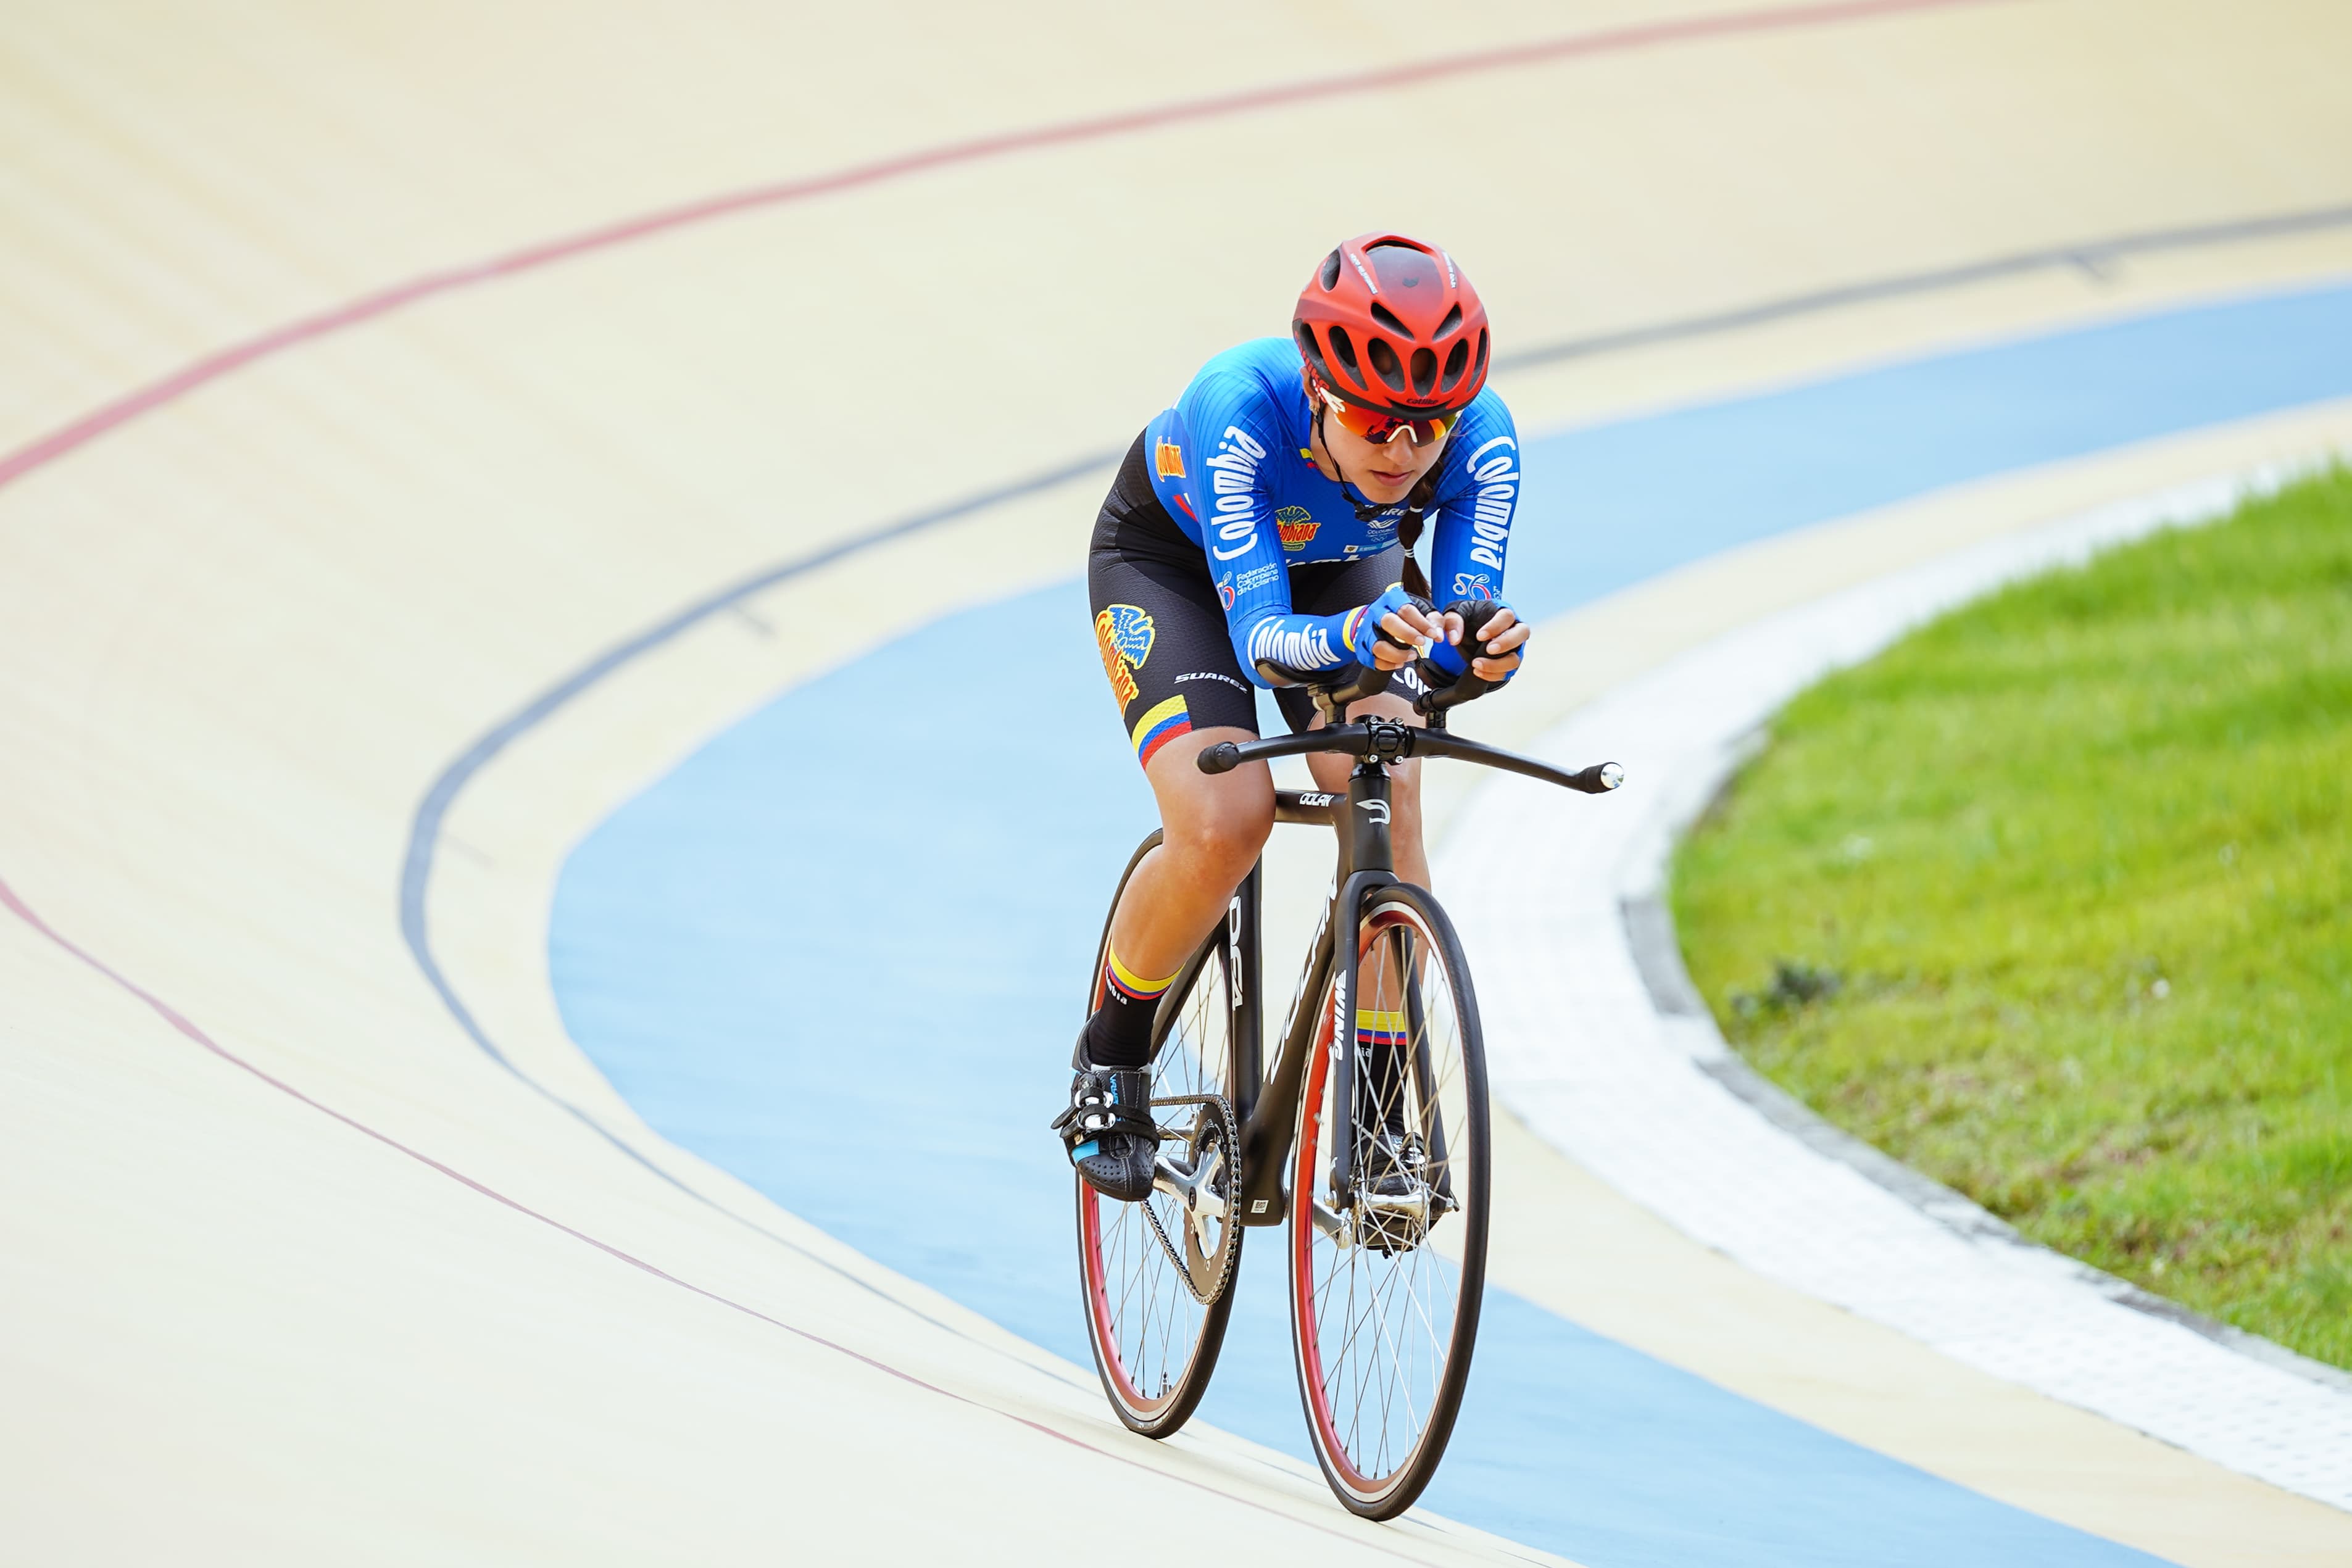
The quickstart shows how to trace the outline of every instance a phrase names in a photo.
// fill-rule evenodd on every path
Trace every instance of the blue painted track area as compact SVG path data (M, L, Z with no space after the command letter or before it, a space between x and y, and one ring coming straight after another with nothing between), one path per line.
M555 892L551 955L554 988L571 1034L653 1128L873 1257L1086 1364L1066 1168L1045 1123L1057 1107L1098 925L1113 877L1153 813L1101 677L1074 555L1070 583L950 615L845 669L790 692L711 743L606 821L572 853ZM2352 286L2237 300L1895 365L1780 391L1530 441L1510 594L1538 618L1730 546L1963 481L2352 392ZM1471 1393L1445 1466L1423 1501L1437 1511L1598 1567L2148 1563L2151 1559L1972 1493L1748 1401L1498 1291L1490 1291ZM1253 1237L1224 1358L1201 1418L1305 1458L1274 1232Z

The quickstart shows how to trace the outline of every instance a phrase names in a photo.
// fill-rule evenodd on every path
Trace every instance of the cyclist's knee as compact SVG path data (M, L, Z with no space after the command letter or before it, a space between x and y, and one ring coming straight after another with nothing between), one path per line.
M1200 810L1163 825L1163 841L1175 852L1217 879L1237 882L1257 861L1274 823L1272 791L1236 790L1223 793Z

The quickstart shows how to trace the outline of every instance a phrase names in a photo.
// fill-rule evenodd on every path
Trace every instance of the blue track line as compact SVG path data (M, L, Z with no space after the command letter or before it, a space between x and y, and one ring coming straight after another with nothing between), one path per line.
M1083 1364L1066 1170L1046 1131L1108 882L1152 813L1100 679L1081 587L1075 582L959 612L783 697L714 740L598 828L570 858L557 886L550 948L554 989L570 1032L652 1127L876 1258ZM1531 442L1510 579L1515 598L1538 617L1741 542L1963 481L2352 392L2352 286L2228 302L1957 353ZM1645 1565L2117 1564L2150 1559L1958 1488L1750 1402L1494 1291L1466 1411L1429 1507L1601 1568ZM1202 1417L1294 1454L1305 1451L1271 1233L1246 1257L1233 1336ZM807 740L857 736L857 758L812 766Z

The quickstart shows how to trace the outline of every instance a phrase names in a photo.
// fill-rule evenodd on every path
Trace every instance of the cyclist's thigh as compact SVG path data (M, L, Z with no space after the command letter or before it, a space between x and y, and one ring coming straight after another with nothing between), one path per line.
M1120 496L1116 487L1097 526L1089 559L1088 585L1097 646L1130 747L1146 769L1161 748L1200 730L1229 728L1257 735L1254 688L1244 676L1234 653L1222 605L1199 549L1167 520L1136 517L1133 508L1114 516Z

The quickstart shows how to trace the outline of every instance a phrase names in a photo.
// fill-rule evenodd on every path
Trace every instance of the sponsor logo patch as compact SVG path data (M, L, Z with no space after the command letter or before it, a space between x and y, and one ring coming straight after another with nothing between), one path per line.
M1156 634L1151 616L1139 606L1114 603L1101 611L1096 618L1095 628L1103 665L1122 710L1136 698L1139 690L1131 672L1146 664Z
M1160 477L1180 479L1186 476L1181 448L1171 441L1162 440L1157 444L1155 454L1156 473Z
M1303 550L1319 530L1319 524L1314 521L1309 511L1304 507L1292 506L1279 508L1275 515L1275 519L1285 551L1296 552Z

